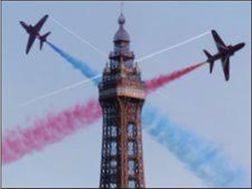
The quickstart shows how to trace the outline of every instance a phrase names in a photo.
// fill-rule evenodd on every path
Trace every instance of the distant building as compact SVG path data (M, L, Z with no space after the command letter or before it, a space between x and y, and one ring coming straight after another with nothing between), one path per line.
M119 28L114 37L114 49L109 56L110 61L106 65L103 72L103 76L102 80L99 84L99 101L102 108L103 116L103 128L102 149L101 162L100 185L101 188L145 188L143 159L142 144L141 117L142 108L146 95L146 90L144 82L141 79L141 73L136 63L134 63L134 53L129 49L130 38L128 32L124 29L125 19L122 13L118 20Z

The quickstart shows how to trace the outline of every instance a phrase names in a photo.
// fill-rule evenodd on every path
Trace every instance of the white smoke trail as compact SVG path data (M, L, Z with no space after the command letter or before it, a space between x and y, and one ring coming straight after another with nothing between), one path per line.
M92 81L97 78L101 77L103 75L99 74L95 76L85 80L63 88L58 90L53 91L49 93L30 100L21 104L21 106L23 106L31 104L38 101L52 96L63 92L79 86L85 84L83 83L88 83ZM208 31L196 36L179 43L172 46L156 52L152 53L151 54L144 57L138 59L137 62L140 62L147 59L162 53L167 52L167 51L175 48L186 44L194 40L204 36L208 34L210 32ZM59 25L67 31L75 36L79 39L85 42L86 40L77 35L63 25L55 19L51 18L52 19L56 22L58 22ZM97 51L97 48L93 46L93 49L94 47ZM98 48L98 50L97 53L99 50ZM92 47L92 44L91 45Z
M62 28L63 29L72 35L76 38L90 47L102 56L106 58L107 58L107 57L106 53L105 53L94 45L87 40L83 38L71 30L60 22L54 18L52 17L50 17L52 21Z
M209 34L210 32L211 31L206 31L208 32L205 32L196 36L193 37L181 42L176 44L169 47L167 47L165 48L150 54L139 58L135 61L138 62L138 63L153 57L155 56L163 53L173 49L184 45L190 42L200 38Z
M77 83L64 87L60 89L56 90L44 95L42 95L38 97L36 97L19 105L21 107L32 104L33 103L44 99L61 93L71 89L74 88L78 87L82 85L88 84L89 82L94 80L100 77L101 77L100 73L99 75L97 75L89 79L86 79Z
M206 35L210 34L210 31L207 31L205 32L193 37L181 42L169 47L167 47L165 48L150 54L136 59L136 62L141 62L148 59L160 54L161 54L168 51L186 44L190 42L200 38ZM101 55L106 58L108 58L107 57L106 53L105 53L98 48L87 40L83 38L74 32L70 29L68 28L55 18L51 17L52 21L56 23L58 25L63 29L74 36L75 37L79 40L83 42L93 49Z

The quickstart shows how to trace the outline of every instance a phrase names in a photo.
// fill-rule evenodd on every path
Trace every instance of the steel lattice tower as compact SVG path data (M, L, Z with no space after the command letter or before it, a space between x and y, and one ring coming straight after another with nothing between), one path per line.
M145 188L143 159L142 144L141 121L141 113L146 95L146 90L144 82L141 79L141 74L139 69L137 63L133 63L134 59L134 53L129 48L130 39L128 33L124 28L125 20L124 16L121 14L118 20L119 28L114 37L114 51L110 53L109 57L110 61L106 65L103 72L102 80L99 84L99 101L102 108L103 116L103 129L102 148L101 163L100 186L102 188Z

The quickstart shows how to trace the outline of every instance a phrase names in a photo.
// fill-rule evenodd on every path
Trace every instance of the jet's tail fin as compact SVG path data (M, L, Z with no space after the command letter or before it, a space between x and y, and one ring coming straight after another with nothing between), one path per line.
M207 61L210 65L210 72L211 74L213 69L214 63L213 56L206 50L205 49L203 50L208 59L207 60Z
M47 32L47 33L39 37L40 41L40 51L42 49L43 45L44 42L48 40L47 39L48 35L52 32Z

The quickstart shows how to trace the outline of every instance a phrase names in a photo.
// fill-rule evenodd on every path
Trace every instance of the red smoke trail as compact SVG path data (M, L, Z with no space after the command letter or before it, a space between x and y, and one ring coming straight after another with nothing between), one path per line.
M2 146L2 160L3 164L11 163L21 158L26 154L41 150L47 145L55 143L61 140L65 137L73 133L78 129L85 127L89 124L92 124L102 116L100 107L98 101L92 98L86 105L77 105L70 109L65 110L61 112L56 115L49 115L44 119L39 120L35 121L31 127L27 128L17 128L5 134L3 139ZM169 74L160 76L156 78L146 81L147 89L148 93L152 92L174 80L179 78L184 75L190 72L204 64L205 63L200 63Z
M169 83L170 82L179 78L184 75L189 73L199 67L205 64L205 62L201 63L199 63L185 68L165 75L162 75L153 79L146 81L146 85L147 89L148 92L152 92L156 90L164 85Z
M17 128L7 133L4 137L2 144L2 163L7 164L19 159L26 154L32 152L36 150L38 151L42 149L46 145L54 143L61 140L66 136L72 133L78 129L85 127L88 125L93 123L101 117L101 110L97 100L92 99L85 105L81 105L77 104L72 108L61 112L56 115L49 115L44 119L38 120L34 122L32 127L26 128Z

